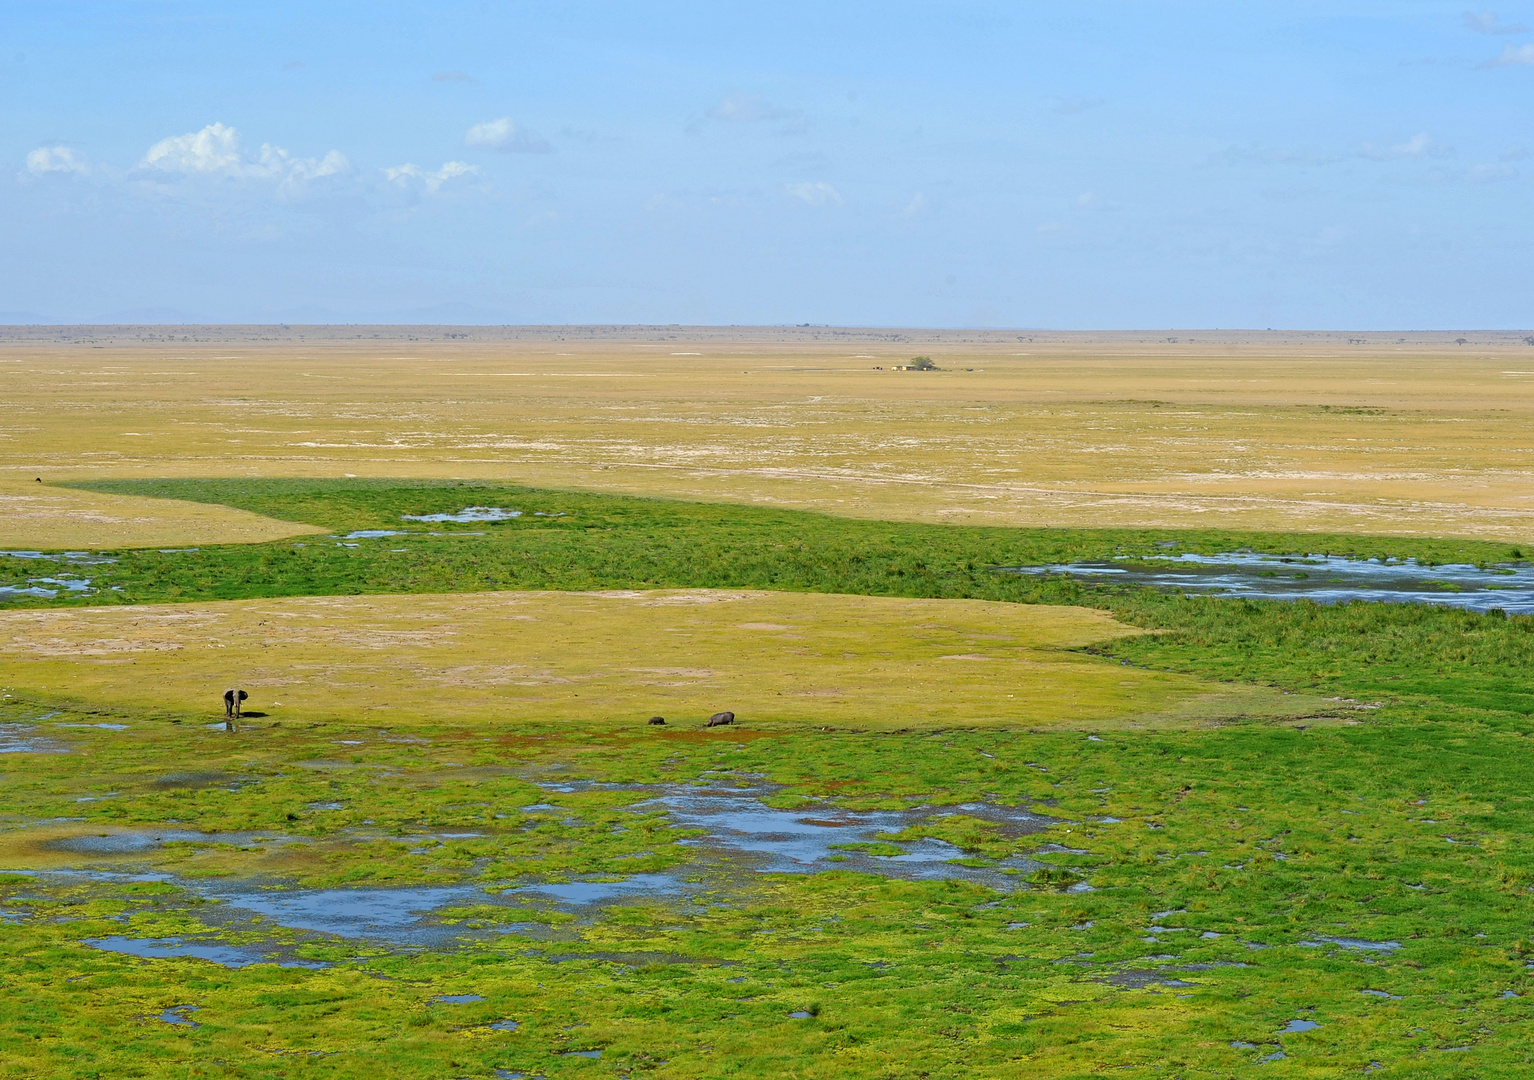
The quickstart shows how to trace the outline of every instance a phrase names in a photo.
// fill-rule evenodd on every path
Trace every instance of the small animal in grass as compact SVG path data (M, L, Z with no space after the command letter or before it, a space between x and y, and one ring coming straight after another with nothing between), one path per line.
M724 711L713 714L707 721L706 727L711 727L728 725L733 723L736 715L731 711Z
M660 716L653 716L646 722L650 725L655 726L665 725L666 722L664 718Z
M223 698L226 710L226 717L241 717L241 703L249 698L247 691L236 689L229 689L224 692Z

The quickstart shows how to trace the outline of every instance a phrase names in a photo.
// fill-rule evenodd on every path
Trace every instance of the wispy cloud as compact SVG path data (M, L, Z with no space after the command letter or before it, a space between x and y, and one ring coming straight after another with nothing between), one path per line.
M453 180L478 174L478 167L461 161L447 161L438 170L428 171L409 163L395 167L385 167L383 171L388 181L402 188L423 190L430 194L438 193L445 184Z
M431 76L434 82L447 83L478 84L479 80L460 70L449 70L435 73Z
M163 139L151 146L138 167L142 169L175 174L270 180L290 188L324 177L340 175L350 170L349 160L339 150L331 150L321 158L296 158L280 147L265 142L253 156L243 152L241 137L235 128L216 122L196 132Z
M1465 27L1474 32L1491 35L1500 35L1524 33L1528 31L1528 27L1522 24L1504 24L1497 13L1491 12L1476 13L1467 11L1463 15Z
M930 206L930 201L926 193L916 192L900 211L900 216L906 218L914 218L926 212Z
M63 146L40 147L30 152L25 159L26 175L38 177L52 173L79 174L83 175L89 172L89 168L85 161L70 148Z
M802 110L781 107L774 104L761 95L736 92L727 95L716 104L705 110L704 119L733 124L777 123L777 134L798 134L807 128L807 118ZM688 123L687 130L694 133L702 127L702 120L696 118Z
M1435 140L1427 132L1419 132L1403 142L1383 147L1373 143L1362 143L1358 149L1359 155L1370 160L1381 161L1445 157L1452 151Z
M1077 115L1102 106L1106 104L1106 99L1099 97L1074 97L1057 99L1054 109L1055 112L1064 115Z
M1437 141L1428 132L1420 132L1400 142L1384 144L1369 142L1357 144L1351 152L1343 153L1312 148L1297 148L1250 146L1229 146L1211 155L1206 161L1206 165L1309 166L1325 166L1338 164L1356 156L1375 161L1389 161L1440 158L1452 155L1453 149Z
M549 153L553 148L546 139L517 125L509 116L474 124L465 134L464 143L466 147L505 153Z
M1230 146L1209 156L1206 163L1210 165L1277 165L1312 166L1332 164L1342 159L1339 155L1308 148L1249 146Z
M1510 44L1505 46L1501 54L1480 64L1477 68L1484 69L1517 66L1534 65L1534 44L1526 44L1516 47Z
M305 62L301 60L293 60L282 64L282 71L294 71L299 70L305 67Z
M758 94L735 93L726 96L721 102L707 110L707 115L711 118L730 122L751 123L767 120L785 119L800 115L798 111L777 107Z
M843 204L844 200L840 193L829 183L822 181L784 184L783 191L789 198L798 200L812 206L823 207Z
M1490 183L1515 179L1518 175L1518 170L1513 166L1504 162L1478 164L1472 167L1467 174L1467 179L1473 183Z

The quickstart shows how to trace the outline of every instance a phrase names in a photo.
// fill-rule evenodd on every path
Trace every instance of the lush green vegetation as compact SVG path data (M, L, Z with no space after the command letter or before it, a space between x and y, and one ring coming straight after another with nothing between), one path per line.
M84 599L12 600L11 606L182 601L294 595L534 589L725 587L1078 604L1108 608L1124 621L1169 632L1113 645L1111 655L1146 665L1370 698L1446 701L1526 714L1534 710L1534 618L1481 616L1444 608L1366 603L1329 607L1306 603L1232 601L994 572L994 567L1061 563L1176 550L1209 553L1238 550L1489 563L1523 556L1521 549L1482 541L1206 531L994 529L849 520L804 512L471 484L368 481L121 481L91 485L100 490L204 500L347 532L409 528L410 535L348 541L325 538L208 548L195 552L125 551L115 564L88 569L99 591ZM512 521L470 524L405 522L401 516L452 513L471 505L503 506L524 512ZM0 572L37 575L35 560L0 560Z
M476 484L367 481L228 480L224 481L120 481L88 485L95 490L213 502L329 528L339 535L361 530L410 530L410 535L355 541L356 548L321 538L207 548L196 553L123 552L120 564L95 570L101 584L124 590L94 601L150 602L319 594L473 591L484 589L581 589L627 587L727 587L1025 601L1055 600L1071 590L992 571L999 566L1048 564L1166 551L1159 544L1205 553L1242 549L1358 556L1414 556L1425 562L1493 562L1514 558L1516 549L1493 542L1220 531L1003 529L866 521L804 512ZM522 517L503 522L429 523L403 520L403 516L454 513L472 504L522 510ZM5 566L13 575L36 566Z
M473 1076L1126 1077L1351 1076L1517 1078L1534 1072L1534 759L1534 620L1413 606L1229 601L994 574L991 567L1150 552L1171 539L1197 552L1242 548L1489 562L1516 556L1505 546L1464 542L1131 531L990 530L851 521L801 513L466 485L226 481L111 484L111 489L221 502L336 530L400 528L400 517L495 504L525 511L506 524L408 525L445 534L348 541L327 538L188 553L131 552L88 573L121 591L91 602L135 602L328 593L520 588L728 586L1087 604L1159 631L1100 649L1118 661L1328 692L1372 705L1353 725L1237 724L1171 732L949 731L927 735L806 730L631 731L592 737L558 729L411 728L409 740L373 728L248 722L237 734L206 730L204 717L105 713L32 687L6 687L0 723L65 712L19 729L72 744L78 752L0 757L0 865L31 868L0 880L0 969L13 1002L0 1026L0 1076ZM964 813L931 828L978 865L1040 848L1053 871L1014 891L844 873L758 876L697 867L690 833L635 805L642 790L554 791L535 782L565 776L637 785L762 776L782 786L772 804L826 813L928 802L1030 804L1061 819L1046 834L1017 838ZM467 929L515 918L533 926L420 951L335 939L242 918L201 898L195 883L251 879L311 886L476 883L490 887L643 870L697 875L701 902L628 901L585 923L530 901L524 910L469 903L440 912ZM43 836L168 824L184 830L246 831L239 843L174 842L138 858L167 881L52 875ZM135 959L84 947L82 940L120 934L143 939L187 935L331 965L320 970ZM196 1004L198 1028L161 1022L161 1009ZM1400 945L1375 951L1326 942L1353 938ZM918 830L880 839L884 855L915 839ZM484 1001L430 1004L438 994L476 994ZM1320 1026L1280 1034L1295 1019Z
M188 885L29 872L0 883L13 924L0 939L0 971L25 1010L0 1027L0 1075L492 1076L497 1068L550 1075L767 1076L1087 1076L1109 1066L1126 1076L1230 1077L1283 1047L1283 1075L1343 1075L1379 1062L1397 1077L1519 1077L1531 1066L1527 996L1533 813L1525 737L1481 725L1473 715L1401 708L1356 728L1244 727L1152 735L957 731L933 735L649 731L587 739L537 730L488 739L481 730L423 729L407 744L376 730L332 726L285 732L255 721L234 736L125 714L64 713L40 728L82 752L34 756L4 776L7 810L30 821L84 817L97 832L139 826L248 831L236 844L175 843L135 859ZM627 811L643 791L556 792L531 783L572 774L631 784L765 775L787 786L773 802L850 809L900 805L908 795L953 804L981 798L1046 807L1063 822L1044 835L1009 840L978 819L952 818L943 832L980 862L1050 842L1091 853L1041 856L1096 886L1084 895L1041 886L1005 893L956 882L904 882L854 874L733 876L727 866L701 875L699 902L630 901L583 925L533 902L508 910L466 900L439 915L466 929L515 920L535 927L423 952L284 929L200 900L195 883L261 877L313 886L475 882L490 886L638 869L621 857L646 850L643 869L675 868L696 855L652 813ZM117 934L154 940L179 935L332 966L317 971L259 965L231 971L197 959L136 960L78 944ZM164 1025L161 1009L195 1003L197 1030ZM1378 953L1328 945L1324 937L1401 943ZM484 1002L430 1005L437 994L480 994ZM1293 1018L1321 1025L1300 1035L1278 1033ZM602 1048L601 1063L556 1054ZM122 732L54 724L126 723ZM505 1017L520 1023L515 1033L485 1026ZM9 832L11 858L27 833Z

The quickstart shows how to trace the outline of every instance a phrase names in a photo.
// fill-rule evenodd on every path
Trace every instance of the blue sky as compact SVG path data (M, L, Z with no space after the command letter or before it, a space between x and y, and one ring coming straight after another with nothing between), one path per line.
M1495 9L1423 2L911 4L763 3L70 3L8 1L0 14L0 320L599 322L1043 327L1518 328L1534 326L1534 2Z

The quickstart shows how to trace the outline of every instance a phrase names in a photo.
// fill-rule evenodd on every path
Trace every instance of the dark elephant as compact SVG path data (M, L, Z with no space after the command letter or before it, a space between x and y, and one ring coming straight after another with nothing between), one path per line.
M226 717L241 717L241 703L249 698L248 693L243 690L229 689L224 692L223 698L226 709Z

